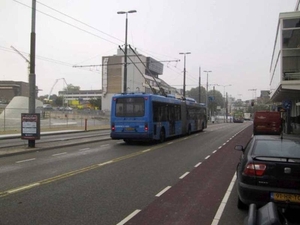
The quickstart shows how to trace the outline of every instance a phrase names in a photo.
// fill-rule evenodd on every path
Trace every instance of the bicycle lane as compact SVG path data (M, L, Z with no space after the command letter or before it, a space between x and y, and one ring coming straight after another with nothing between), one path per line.
M185 177L141 211L136 213L132 218L124 221L118 224L135 225L139 224L148 225L156 224L164 225L183 224L185 225L192 224L210 225L212 222L235 172L237 164L242 153L234 150L235 145L239 144L246 145L252 135L252 127L250 126L243 130L230 140L213 154L194 169Z

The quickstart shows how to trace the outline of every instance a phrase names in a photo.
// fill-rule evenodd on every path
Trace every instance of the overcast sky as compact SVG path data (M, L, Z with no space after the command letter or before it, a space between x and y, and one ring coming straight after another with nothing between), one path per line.
M128 44L136 48L139 53L164 61L164 72L160 77L169 84L177 88L182 88L184 63L183 56L178 52L191 52L186 59L186 90L197 87L199 80L199 70L201 66L201 84L206 87L207 75L203 70L210 70L208 81L210 90L214 84L222 85L215 88L223 94L225 85L229 85L224 90L231 96L245 100L253 98L256 90L256 96L260 95L260 90L269 90L269 68L276 34L279 12L294 11L297 0L108 0L38 0L37 4L36 25L36 84L41 90L39 95L48 95L56 80L60 79L54 87L52 94L56 94L65 87L62 77L70 84L81 87L81 90L101 89L101 67L79 68L74 68L73 65L96 65L101 64L101 57L116 54L119 45L124 44L125 36L125 15L118 15L117 11L137 10L138 13L128 14ZM12 46L28 59L30 50L31 16L32 0L0 0L0 80L8 80L28 82L28 63L10 47Z

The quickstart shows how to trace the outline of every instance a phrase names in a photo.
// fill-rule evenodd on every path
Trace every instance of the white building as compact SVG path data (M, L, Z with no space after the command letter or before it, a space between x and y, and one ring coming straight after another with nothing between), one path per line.
M292 130L300 130L300 21L299 0L298 0L294 12L290 12L280 13L278 23L275 42L270 67L270 97L273 102L281 102L284 108L288 109L287 112L287 121L290 125Z

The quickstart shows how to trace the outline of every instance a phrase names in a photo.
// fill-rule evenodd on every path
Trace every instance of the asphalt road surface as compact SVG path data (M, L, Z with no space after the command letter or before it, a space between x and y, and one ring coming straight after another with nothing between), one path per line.
M234 150L235 144L245 144L251 136L252 128L251 123L231 124L217 124L210 126L203 132L175 139L169 140L162 144L143 144L127 145L122 141L106 140L67 147L63 147L0 158L0 224L8 225L21 224L120 224L242 224L247 212L238 210L236 206L236 195L234 177L236 165L241 153Z

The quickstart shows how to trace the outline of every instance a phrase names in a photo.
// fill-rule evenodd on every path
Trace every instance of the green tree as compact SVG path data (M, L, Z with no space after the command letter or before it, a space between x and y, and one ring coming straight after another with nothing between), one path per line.
M197 88L192 88L191 90L187 91L187 96L188 96L196 100L196 101L201 103L205 103L206 93L205 88L201 87L201 94L200 92L201 97L200 95L201 100L199 102L199 87L195 87Z
M68 84L67 87L66 86L63 90L67 92L76 92L80 91L80 86L75 86L72 84Z
M63 97L62 96L58 96L55 100L54 102L56 106L62 106L63 104Z
M210 90L208 93L208 110L212 113L210 114L215 114L217 111L217 106L221 106L221 108L223 108L225 103L222 94L217 90Z

